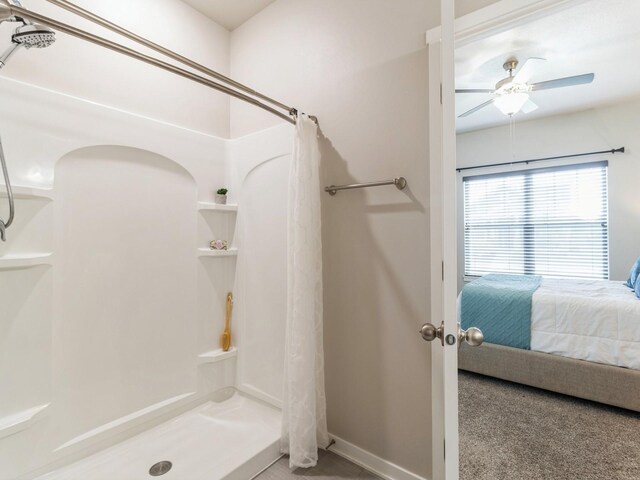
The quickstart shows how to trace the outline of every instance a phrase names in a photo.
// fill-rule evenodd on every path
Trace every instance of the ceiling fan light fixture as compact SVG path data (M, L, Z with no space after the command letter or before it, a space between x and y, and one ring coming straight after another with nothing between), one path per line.
M495 98L494 103L497 108L505 115L511 116L519 112L529 99L529 94L522 92L516 92L514 93L506 93Z

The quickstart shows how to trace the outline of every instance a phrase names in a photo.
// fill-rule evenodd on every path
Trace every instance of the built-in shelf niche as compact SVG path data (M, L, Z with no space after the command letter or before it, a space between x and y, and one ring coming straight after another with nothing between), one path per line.
M13 223L6 231L6 242L0 242L0 296L5 314L0 320L0 343L4 345L4 353L10 362L0 370L1 384L6 388L0 392L0 439L13 435L30 427L41 418L49 405L50 393L50 363L52 286L52 270L48 267L53 264L53 217L52 213L54 196L51 188L35 186L11 185L15 203L15 218ZM0 185L0 204L5 212L9 196L4 185ZM20 368L10 367L13 362L19 364Z
M198 232L199 252L209 250L210 242L214 240L223 240L228 242L230 252L234 251L231 247L233 243L236 225L236 221L238 206L230 204L225 205L203 202L198 202L199 219ZM216 254L214 253L205 256L232 256L237 253Z
M12 185L12 191L15 199L38 199L53 200L53 189L44 187L30 186ZM7 198L7 192L4 184L0 184L0 198Z
M227 293L233 290L236 262L238 248L233 246L233 241L236 225L238 205L234 204L223 205L206 202L198 202L198 247L195 254L201 259L199 273L199 315L202 320L199 336L199 346L201 350L206 350L217 344L224 327ZM221 350L212 350L197 356L198 364L205 364L216 363L229 358L235 357L237 350L233 347L228 353ZM228 244L228 250L214 250L209 247L212 240L226 240Z
M0 439L4 438L24 430L28 428L41 418L42 414L49 406L49 404L45 404L27 409L4 417L0 417Z
M45 265L51 265L53 256L52 253L26 253L22 254L11 254L0 257L0 270L8 269L23 268Z
M0 269L26 267L45 264L49 263L53 244L53 189L35 186L29 186L13 185L12 189L15 202L15 217L13 223L6 231L6 242L0 242ZM8 202L6 190L4 185L0 185L0 207L4 213L8 210Z
M6 362L0 362L0 440L30 427L39 419L51 400L51 317L53 286L53 272L49 265L52 257L50 253L23 255L6 255L0 258L0 301L4 314L0 316L0 341Z
M238 204L218 204L206 202L198 202L198 210L202 212L212 211L227 212L237 212L238 208Z
M237 356L237 347L232 347L227 351L223 351L222 349L218 349L203 353L198 356L198 362L202 364L203 363L216 363L227 359L232 358Z
M231 247L226 250L214 250L206 248L201 248L197 251L199 257L230 257L237 256L239 250L235 247Z

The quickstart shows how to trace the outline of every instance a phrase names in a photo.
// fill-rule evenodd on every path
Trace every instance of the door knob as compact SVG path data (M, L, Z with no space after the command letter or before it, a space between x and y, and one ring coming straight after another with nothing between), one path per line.
M443 333L444 331L444 326L442 323L440 327L435 327L432 323L427 323L422 326L420 331L422 338L426 341L430 342L438 338L441 340L442 345L444 345Z
M466 330L462 330L459 325L459 345L465 342L469 345L473 347L480 346L484 341L484 336L482 331L478 328L472 327Z
M484 341L484 335L480 329L473 327L463 331L459 323L458 326L458 347L464 342L473 347L480 346ZM443 347L445 343L444 332L444 326L442 323L439 328L430 323L426 323L421 327L420 332L421 335L424 340L430 342L437 338L441 340ZM456 343L456 337L453 335L446 335L446 342L448 345L452 345Z

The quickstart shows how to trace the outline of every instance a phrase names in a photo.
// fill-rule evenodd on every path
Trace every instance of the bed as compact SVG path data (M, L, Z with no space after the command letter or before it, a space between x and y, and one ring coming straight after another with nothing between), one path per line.
M621 282L594 280L559 279L508 275L485 276L467 285L459 298L459 314L463 329L475 325L482 329L485 336L485 345L473 348L463 346L460 351L458 366L462 369L640 412L640 301L632 290Z

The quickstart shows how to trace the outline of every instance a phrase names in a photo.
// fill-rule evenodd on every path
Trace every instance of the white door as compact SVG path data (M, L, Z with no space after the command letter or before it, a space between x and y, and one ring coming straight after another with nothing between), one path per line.
M431 341L432 363L432 402L433 480L459 480L457 351L461 341L478 346L482 341L482 333L474 328L466 332L460 331L457 312L457 285L456 180L455 47L493 33L503 31L507 28L585 1L581 0L502 0L455 20L454 0L441 0L441 26L428 32L427 41L429 52L429 81L430 205L431 253L431 318L421 331L425 340Z
M454 53L454 0L441 0L441 28L428 33L429 58L430 144L430 221L431 243L431 322L424 325L421 332L424 339L431 342L432 374L432 404L433 480L459 480L458 416L458 349L461 341L476 345L482 344L482 333L475 328L463 333L460 329L457 312L457 286L456 181L455 84Z
M426 340L431 340L432 376L433 480L458 480L459 451L458 446L458 390L457 375L458 325L456 312L450 307L456 303L449 298L456 293L456 222L443 219L453 219L456 211L455 178L455 127L453 142L444 135L452 130L448 127L452 117L450 111L456 112L451 102L450 83L447 79L452 77L453 64L446 66L447 60L454 55L446 55L445 51L453 48L453 39L446 38L449 34L453 37L453 18L448 16L454 2L442 0L442 25L439 38L429 38L430 130L430 218L432 275L431 280L431 322L423 327L422 333Z

